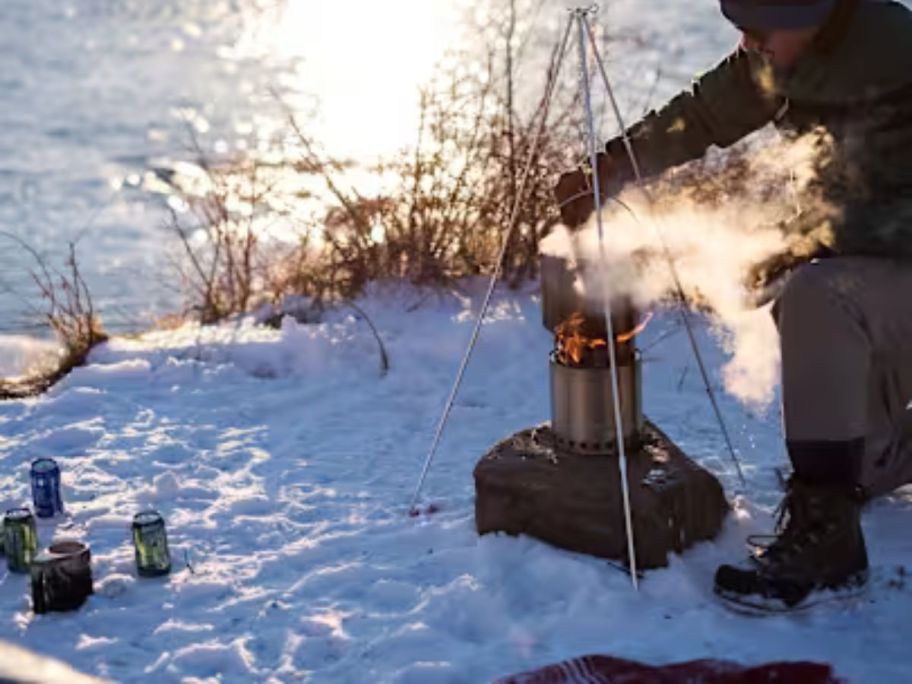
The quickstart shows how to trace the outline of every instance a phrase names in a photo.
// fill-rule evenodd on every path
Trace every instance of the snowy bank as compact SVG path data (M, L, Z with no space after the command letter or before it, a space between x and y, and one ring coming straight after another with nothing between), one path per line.
M723 395L723 409L747 470L748 486L718 543L702 545L646 578L635 595L626 576L597 559L562 552L528 538L478 537L474 531L472 470L478 458L499 438L548 418L547 355L551 344L534 293L500 294L484 331L428 482L426 497L442 509L432 517L408 518L407 505L471 327L479 288L469 297L429 298L409 313L418 293L376 294L359 302L379 329L391 355L392 370L381 378L376 342L364 322L345 312L306 326L287 319L278 331L242 323L211 329L187 328L112 341L94 350L89 366L77 369L42 398L0 404L0 504L7 507L28 501L27 463L37 456L55 456L61 464L68 517L39 527L44 544L56 533L91 543L97 593L78 614L33 616L24 576L0 574L0 637L59 658L84 671L121 681L190 682L479 682L584 653L604 653L656 663L711 656L749 663L788 659L830 661L841 675L857 682L906 682L912 589L905 580L911 551L912 496L907 492L872 504L864 519L874 571L869 595L855 607L759 620L734 615L713 600L710 584L716 564L743 555L745 533L768 529L778 497L774 468L785 465L776 411L754 416ZM676 317L660 314L643 335L646 413L688 453L719 476L731 497L737 482ZM128 526L133 513L147 506L159 509L167 518L176 569L162 581L137 579ZM724 357L704 329L699 336L717 382Z

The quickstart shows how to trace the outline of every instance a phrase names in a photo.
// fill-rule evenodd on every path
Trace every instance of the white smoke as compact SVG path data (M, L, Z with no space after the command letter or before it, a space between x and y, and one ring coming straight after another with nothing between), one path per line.
M648 309L677 290L668 256L689 301L711 311L716 331L730 357L722 372L727 390L750 406L765 407L772 399L779 373L778 336L768 306L758 308L745 282L752 268L771 257L789 252L789 245L778 224L798 212L797 199L813 176L812 164L816 150L811 140L763 145L740 160L738 191L733 196L721 189L712 202L694 199L691 189L670 191L667 184L651 203L640 189L629 190L602 210L603 240L600 244L595 217L573 235L561 226L542 242L542 252L585 264L576 286L588 300L609 301L622 296L630 297L639 308ZM745 172L750 182L743 182Z

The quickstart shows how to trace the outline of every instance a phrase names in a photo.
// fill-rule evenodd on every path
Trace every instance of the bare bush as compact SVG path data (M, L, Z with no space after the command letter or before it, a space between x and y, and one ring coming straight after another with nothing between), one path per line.
M534 41L532 26L519 21L516 0L509 0L490 13L486 30L479 34L490 46L484 51L455 56L421 92L415 144L369 169L381 182L382 192L367 194L354 185L353 163L327 153L290 112L282 159L266 169L257 161L209 163L194 142L198 165L208 179L203 193L179 193L187 210L182 216L172 209L168 226L183 247L178 271L191 300L190 310L204 324L250 310L265 301L276 303L286 295L305 295L322 304L352 301L373 280L402 280L420 286L451 287L462 277L494 272L505 233L512 231L503 262L502 279L512 287L537 276L539 241L559 220L551 190L557 173L578 162L583 148L580 138L582 109L575 87L558 91L558 97L545 101L543 84L557 77L557 46L535 69L535 78L520 75L525 46ZM322 202L324 208L311 224L298 226L298 243L277 245L262 236L261 224L250 218L275 213L274 195L289 192L263 177L298 176L305 200Z
M202 173L202 187L185 188L176 186L179 201L174 203L184 209L182 217L173 206L169 206L168 229L178 238L185 258L174 261L174 265L186 291L190 292L191 308L202 323L213 323L233 313L247 311L256 286L260 239L254 224L256 213L270 187L258 185L260 165L255 159L218 168L213 167L202 152L194 136L193 145L197 153L195 163Z
M304 169L285 155L278 159L232 158L209 159L191 130L190 135L196 172L193 177L177 176L171 183L166 230L178 239L179 253L172 258L172 266L188 303L180 318L190 317L204 324L212 324L232 315L247 313L265 304L277 304L288 295L306 295L314 300L316 308L340 295L328 274L330 261L317 240L320 233L308 225L295 225L292 235L279 240L270 232L275 226L293 223L291 206L309 199L309 192L296 182L295 176L309 175L317 171ZM325 162L333 168L322 170L328 174L341 167L339 162Z
M95 310L90 290L80 270L74 241L69 243L62 271L49 265L46 258L28 243L17 236L6 232L0 232L2 236L13 241L32 258L34 265L28 272L44 305L43 309L29 303L29 308L44 320L56 336L62 347L62 352L56 367L39 372L22 379L10 380L0 380L0 399L15 398L34 395L43 392L75 368L83 364L92 348L107 339L107 335Z
M452 285L457 278L493 271L505 233L513 228L503 265L503 277L512 287L537 275L539 241L558 220L551 191L555 175L574 160L572 141L579 128L577 101L572 97L555 109L543 97L531 107L522 108L517 104L514 50L515 8L511 2L502 39L506 57L502 62L497 57L502 46L492 45L481 60L464 58L421 91L419 128L416 145L373 169L388 180L389 189L379 197L365 197L356 190L344 190L331 174L333 166L315 154L315 146L290 117L304 155L301 167L320 170L335 204L325 216L325 235L339 290L349 295L359 292L370 280L395 278L421 285ZM544 71L549 80L554 77L558 56L554 53ZM537 134L545 117L550 115L539 139Z

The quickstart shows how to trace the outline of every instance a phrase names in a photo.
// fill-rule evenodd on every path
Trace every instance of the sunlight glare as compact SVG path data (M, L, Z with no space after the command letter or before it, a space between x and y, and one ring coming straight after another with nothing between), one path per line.
M457 39L456 22L459 3L451 0L392 0L382 3L371 0L354 0L343 3L316 3L311 0L289 0L270 41L278 56L302 58L297 73L300 93L314 93L320 100L319 133L326 147L338 154L365 157L388 154L414 142L416 136L418 88L430 78L436 65Z

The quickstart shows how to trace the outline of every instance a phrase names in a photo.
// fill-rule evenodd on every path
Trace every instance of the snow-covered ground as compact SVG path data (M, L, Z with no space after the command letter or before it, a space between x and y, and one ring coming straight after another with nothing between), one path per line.
M5 378L27 375L30 371L51 366L56 362L59 352L58 344L51 340L39 339L24 335L0 335L0 377Z
M561 551L530 539L475 535L472 467L495 440L548 418L546 356L551 343L534 292L498 295L429 478L425 501L439 504L440 512L414 520L407 515L408 502L471 326L480 287L469 287L470 297L423 297L415 291L375 292L361 301L389 348L393 369L381 378L377 347L366 324L343 311L316 325L287 321L279 332L240 324L210 330L186 329L111 341L44 398L0 404L0 504L6 507L28 502L27 465L33 457L53 455L62 465L67 518L39 527L43 544L56 535L80 538L92 545L97 594L76 614L32 616L25 577L0 573L0 636L114 680L169 682L478 682L584 653L605 653L657 663L714 656L753 663L774 659L828 660L851 682L908 682L912 589L904 580L912 553L912 496L907 492L873 504L864 518L874 574L866 600L850 608L824 608L795 617L746 618L723 609L710 595L714 566L743 554L743 535L769 527L778 496L773 468L785 464L775 409L756 417L723 395L723 409L748 473L749 487L720 539L673 558L669 569L649 573L635 594L627 577L600 560ZM718 475L732 496L736 481L676 317L660 314L643 335L647 413L685 450ZM176 570L161 581L136 579L128 528L132 514L149 506L167 517ZM716 379L723 356L704 330L700 338Z

